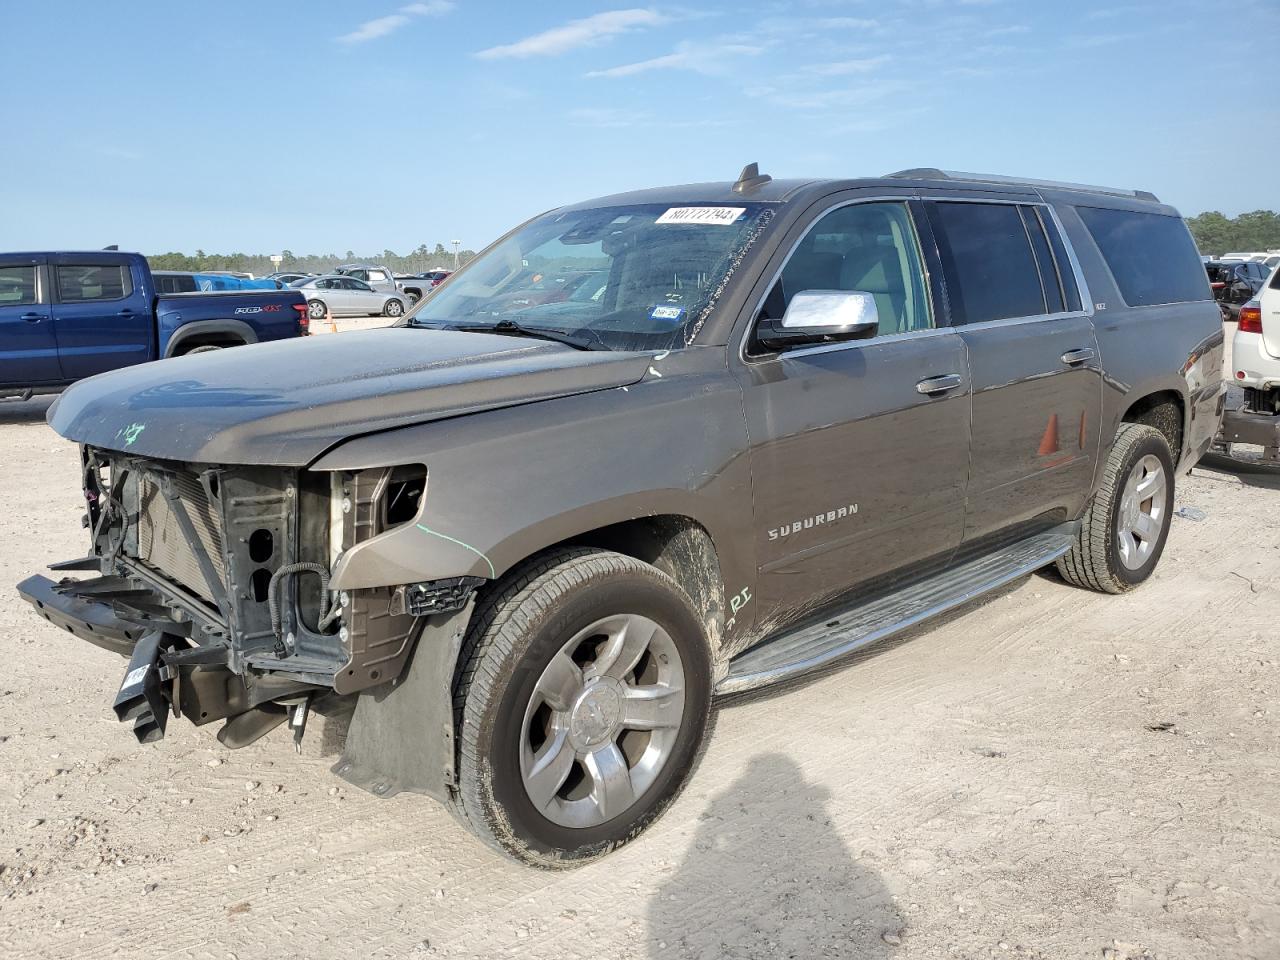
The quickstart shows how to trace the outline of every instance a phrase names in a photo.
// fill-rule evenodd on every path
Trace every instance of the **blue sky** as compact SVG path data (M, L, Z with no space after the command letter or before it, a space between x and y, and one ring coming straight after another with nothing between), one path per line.
M1128 4L1002 0L810 0L641 6L627 3L340 2L336 0L206 3L139 0L128 4L48 1L8 5L0 18L0 80L7 91L0 182L0 250L120 245L147 251L375 252L459 239L476 249L528 215L562 203L642 186L733 177L751 159L776 176L858 176L928 166L1147 188L1185 212L1280 209L1280 0L1238 0L1220 9L1196 0Z

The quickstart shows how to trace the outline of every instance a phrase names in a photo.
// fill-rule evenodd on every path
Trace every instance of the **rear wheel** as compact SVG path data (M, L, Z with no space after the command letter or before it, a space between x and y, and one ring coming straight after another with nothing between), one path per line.
M190 355L221 350L225 345L215 344L207 344L198 346L184 352L182 355Z
M328 312L326 304L322 301L318 300L310 300L307 305L308 311L308 315L311 320L324 320Z
M1153 572L1163 550L1171 520L1174 491L1174 465L1166 436L1154 427L1127 422L1121 426L1104 468L1103 480L1086 513L1072 550L1056 562L1059 573L1072 584L1108 593L1126 592L1146 580Z
M387 317L400 317L404 312L404 303L398 299L390 299L385 304L383 310L383 315Z
M699 618L680 586L656 568L629 557L604 551L579 549L553 553L518 571L475 615L456 692L460 747L457 811L473 833L508 856L540 867L563 868L593 860L637 836L666 809L681 789L698 754L710 707L711 665Z

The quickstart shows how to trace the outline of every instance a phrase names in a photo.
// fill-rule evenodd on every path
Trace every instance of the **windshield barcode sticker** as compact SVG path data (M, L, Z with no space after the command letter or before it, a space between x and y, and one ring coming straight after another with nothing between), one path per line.
M731 225L745 212L745 208L729 207L671 207L656 219L655 224L698 224Z
M128 672L120 688L122 690L140 683L143 679L148 669L146 665Z

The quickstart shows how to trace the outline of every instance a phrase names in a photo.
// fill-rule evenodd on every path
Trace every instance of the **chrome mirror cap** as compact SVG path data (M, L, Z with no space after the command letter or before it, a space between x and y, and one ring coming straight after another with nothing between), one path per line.
M782 319L762 322L757 333L760 342L770 348L801 344L842 341L873 336L879 328L878 308L873 294L861 291L804 290L792 296Z

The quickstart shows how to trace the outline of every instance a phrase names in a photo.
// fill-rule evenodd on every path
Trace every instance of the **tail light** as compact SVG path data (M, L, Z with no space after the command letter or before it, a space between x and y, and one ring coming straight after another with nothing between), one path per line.
M1261 307L1259 301L1251 301L1240 308L1238 322L1238 332L1262 334L1262 326Z
M308 312L308 306L304 303L300 304L296 303L292 306L298 314L297 318L300 334L303 336L309 335L309 328L310 318Z

